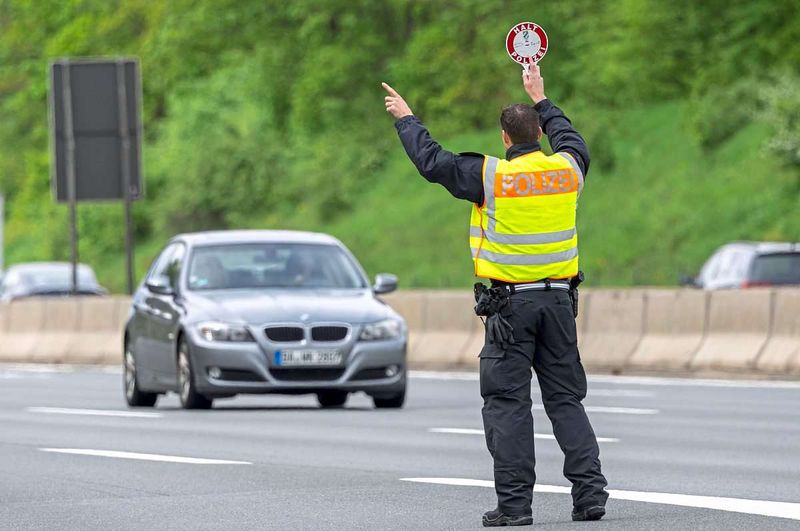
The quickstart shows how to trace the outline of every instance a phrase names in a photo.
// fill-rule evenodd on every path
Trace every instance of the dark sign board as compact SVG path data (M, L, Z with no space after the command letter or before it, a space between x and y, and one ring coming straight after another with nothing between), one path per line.
M143 194L141 171L141 89L138 62L132 59L108 60L88 60L82 59L51 62L50 81L50 125L53 151L51 180L54 196L58 202L70 201L70 180L74 179L74 200L125 200L124 183L129 182L130 200L139 199Z

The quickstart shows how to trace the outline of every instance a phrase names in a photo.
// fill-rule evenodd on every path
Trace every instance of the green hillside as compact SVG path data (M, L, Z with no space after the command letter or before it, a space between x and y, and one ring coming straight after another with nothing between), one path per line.
M579 207L579 224L582 266L592 285L675 284L680 274L694 272L717 246L734 239L800 240L800 199L796 174L786 171L762 148L766 127L762 124L750 124L714 150L703 150L685 132L686 106L672 103L635 110L614 117L619 120L612 141L615 158L614 168L603 168L600 160L591 168ZM474 281L466 240L470 203L453 199L445 190L420 178L398 144L386 169L375 176L374 184L349 217L328 226L306 224L294 217L286 221L292 226L330 231L354 248L370 272L386 270L398 272L410 286L468 286ZM442 140L443 145L457 151L482 151L502 155L498 131L487 132ZM435 118L429 124L435 134Z
M762 147L766 125L753 122L715 149L704 150L684 132L687 108L674 102L615 115L616 124L611 146L615 155L613 168L603 168L603 161L596 161L590 171L579 209L582 266L592 285L674 284L681 273L694 272L716 246L734 239L800 239L800 203L795 175L782 169ZM234 225L238 228L287 228L322 231L334 234L354 250L370 274L386 271L400 275L403 286L468 287L474 280L465 237L470 204L451 197L442 187L430 184L417 174L398 141L384 166L368 180L350 212L330 223L321 223L314 212L286 209L268 215L254 216ZM119 254L98 253L84 240L84 258L97 267L102 281L117 290L122 290L122 258ZM447 148L458 151L485 151L502 156L498 132L493 130L441 140ZM165 231L140 243L137 250L139 275L172 232ZM14 238L8 251L11 261L31 255L30 238ZM386 121L385 135L396 138L390 119ZM436 119L431 119L430 128L436 133Z
M50 198L47 102L47 61L60 57L133 55L141 59L144 103L146 198L135 205L138 277L172 233L217 228L301 228L330 232L352 247L370 272L389 271L399 274L405 287L465 287L473 282L466 235L470 205L425 182L406 159L383 105L382 80L399 90L446 148L503 154L496 123L502 106L525 98L518 70L502 49L505 33L514 23L531 18L547 30L551 45L541 64L547 94L564 109L588 141L593 160L579 210L582 266L592 285L674 284L680 274L693 272L718 245L734 239L800 240L800 6L796 0L676 0L575 0L532 5L528 0L299 0L279 5L261 0L67 0L59 2L0 0L0 192L6 196L6 263L35 260L63 260L69 257L67 209ZM79 209L81 260L95 267L103 283L116 292L124 289L122 205L82 204Z

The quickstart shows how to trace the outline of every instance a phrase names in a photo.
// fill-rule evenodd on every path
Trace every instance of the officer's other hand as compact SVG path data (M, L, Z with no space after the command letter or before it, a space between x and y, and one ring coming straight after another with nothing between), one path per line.
M382 85L389 95L385 97L385 101L386 111L392 115L396 120L414 114L404 99L390 86L385 81Z
M543 79L540 72L540 68L538 64L531 64L528 70L523 69L522 76L523 85L528 95L530 96L534 103L538 103L546 98L544 91L544 86Z

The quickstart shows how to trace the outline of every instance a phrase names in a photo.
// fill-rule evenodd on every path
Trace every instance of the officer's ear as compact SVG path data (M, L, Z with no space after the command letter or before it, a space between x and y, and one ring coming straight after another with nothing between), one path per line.
M543 135L543 131L541 127L538 127L537 136L537 141L540 141Z
M509 135L504 131L506 130L501 130L501 135L502 139L505 149L511 148L510 147L514 144L511 140Z

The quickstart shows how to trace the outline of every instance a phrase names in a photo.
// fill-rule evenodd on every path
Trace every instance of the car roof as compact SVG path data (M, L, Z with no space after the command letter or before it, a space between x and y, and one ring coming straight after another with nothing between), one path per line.
M191 245L209 245L218 244L268 242L326 244L341 245L340 241L332 236L323 233L287 230L218 230L180 234L175 236L172 240L181 240Z
M70 262L25 262L23 263L17 263L8 267L8 271L15 270L53 270L72 267ZM90 266L83 263L79 263L77 268L82 269L91 270Z
M748 251L758 254L767 254L793 252L800 252L800 243L784 242L761 242L742 241L738 242L734 242L724 245L723 248L728 249L736 249Z

